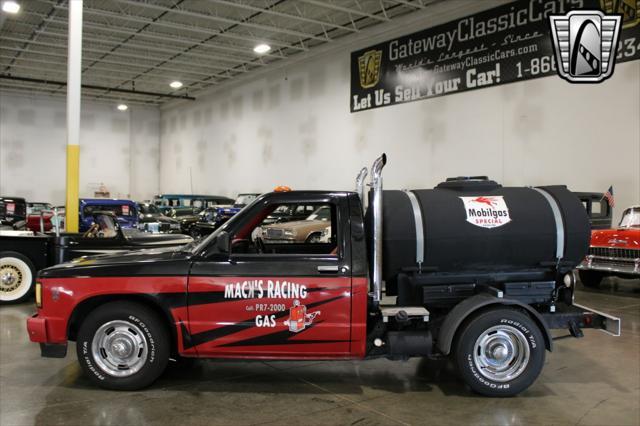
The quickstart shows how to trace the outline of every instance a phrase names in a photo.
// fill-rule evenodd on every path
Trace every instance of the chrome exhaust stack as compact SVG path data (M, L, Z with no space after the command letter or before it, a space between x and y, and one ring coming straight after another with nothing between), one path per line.
M356 187L355 191L357 192L360 197L361 202L363 209L363 213L364 211L366 202L365 197L365 180L368 174L368 169L365 167L363 167L358 174L356 178Z
M371 168L372 175L371 180L371 186L373 190L372 206L373 210L373 215L372 219L373 223L373 302L377 305L381 301L382 279L382 243L383 217L383 189L382 170L386 163L386 154L383 154L375 160Z

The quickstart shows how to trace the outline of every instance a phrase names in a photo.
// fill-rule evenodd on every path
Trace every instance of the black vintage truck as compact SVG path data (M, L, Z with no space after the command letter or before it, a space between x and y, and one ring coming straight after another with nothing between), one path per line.
M183 235L173 235L151 234L134 230L125 230L121 229L113 212L98 211L93 214L93 226L85 233L62 233L58 232L40 233L23 232L10 230L0 231L0 303L17 302L24 300L32 293L37 271L82 256L110 253L125 250L137 250L149 248L172 247L186 244L192 241L190 237Z
M26 321L30 339L40 344L42 356L65 357L69 340L75 341L78 360L89 379L109 389L138 389L148 385L161 375L170 357L194 357L260 359L363 359L379 357L400 360L410 357L453 357L465 382L476 392L491 396L515 395L531 385L543 369L546 351L554 348L550 329L567 329L575 338L582 335L581 328L599 328L619 335L620 320L574 304L574 268L587 253L590 231L587 213L577 197L563 186L528 188L505 187L484 178L454 178L427 190L382 191L382 170L387 158L383 155L373 163L369 206L362 202L366 168L357 177L357 191L307 191L275 192L262 195L203 240L177 249L92 257L42 270L36 285L37 314ZM328 211L326 238L312 241L297 238L264 240L257 231L275 210L300 203ZM279 229L284 237L296 229Z

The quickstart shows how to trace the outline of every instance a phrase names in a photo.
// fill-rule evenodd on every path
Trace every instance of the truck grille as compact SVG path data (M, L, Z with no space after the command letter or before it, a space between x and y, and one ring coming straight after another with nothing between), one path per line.
M608 247L590 247L589 254L600 257L606 257L622 259L633 259L640 258L640 250L636 249L610 248Z
M284 234L282 229L274 229L268 228L267 231L267 237L271 239L282 238Z

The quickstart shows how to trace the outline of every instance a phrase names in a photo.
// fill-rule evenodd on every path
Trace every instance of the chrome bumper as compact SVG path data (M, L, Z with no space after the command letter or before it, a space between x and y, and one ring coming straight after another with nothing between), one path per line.
M590 270L608 272L629 275L640 275L640 258L629 258L607 257L602 256L588 255L582 263L576 267L579 270Z

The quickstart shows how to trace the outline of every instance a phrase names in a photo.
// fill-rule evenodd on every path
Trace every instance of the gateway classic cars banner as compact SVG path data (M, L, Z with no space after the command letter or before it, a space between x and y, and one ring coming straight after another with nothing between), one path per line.
M606 14L622 14L622 27L616 57L616 63L640 59L640 0L520 0L496 8L369 47L351 54L351 86L350 109L354 112L524 80L558 74L548 15L565 14L571 10L582 9L601 10Z

